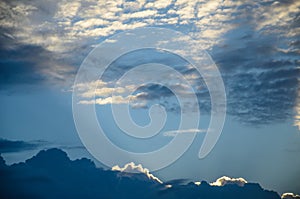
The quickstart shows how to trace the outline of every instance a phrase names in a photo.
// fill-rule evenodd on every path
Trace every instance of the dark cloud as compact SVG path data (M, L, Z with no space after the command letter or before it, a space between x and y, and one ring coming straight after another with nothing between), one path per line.
M282 121L287 119L293 117L293 109L297 103L297 98L299 90L299 82L298 78L300 75L299 62L297 58L300 56L300 52L287 46L292 45L296 47L298 38L293 44L289 43L291 38L287 38L285 29L288 28L288 31L294 31L290 26L282 27L283 34L276 31L272 31L274 27L264 27L262 31L257 31L260 21L254 21L250 16L246 24L249 28L243 28L243 25L238 26L226 34L222 43L215 46L211 52L213 57L222 73L227 92L228 112L236 118L244 123L254 125ZM293 2L283 2L281 6L285 6Z
M117 80L126 72L135 67L143 64L156 63L164 64L166 65L174 68L180 72L184 72L182 71L187 69L183 66L186 66L188 64L184 59L177 55L170 52L165 51L161 51L154 49L150 48L146 48L130 52L119 57L114 61L112 62L104 73L103 76L103 80L106 81L113 81Z
M199 186L192 183L187 184L182 180L176 180L165 183L160 183L150 178L141 178L141 175L147 175L142 173L132 173L126 176L119 171L104 170L96 167L94 163L90 160L85 158L71 161L65 152L55 148L45 151L41 151L35 156L22 163L7 166L2 158L0 158L0 167L1 179L0 194L2 199L11 198L23 198L25 197L36 198L95 198L160 198L164 199L171 198L204 198L216 199L225 198L238 199L242 198L271 199L280 199L279 195L275 192L264 190L257 184L251 183L247 183L242 186L235 184L226 184L222 186L211 186L203 180Z
M50 1L46 0L42 1L29 1L27 0L22 2L14 1L7 1L5 0L0 3L1 10L0 15L0 91L4 91L21 88L25 86L38 87L42 85L46 82L61 84L74 76L74 68L70 66L74 63L72 59L67 61L62 59L60 54L50 50L45 45L41 45L35 40L48 41L53 34L49 29L36 28L41 24L52 20L57 10L58 1ZM21 41L24 35L30 36L28 39L35 42ZM28 33L29 29L34 29L34 32Z
M41 145L45 144L45 142L43 141L23 142L25 141L14 141L3 139L0 138L0 153L5 153L18 152L22 151L38 149Z
M9 91L13 89L17 89L19 87L29 86L32 88L37 87L51 83L65 87L71 84L69 81L74 77L76 69L70 66L70 63L61 60L53 53L47 50L40 46L20 44L16 44L13 48L0 48L0 91Z
M262 199L265 198L271 198L278 199L280 198L278 194L274 192L268 191L262 189L259 184L251 183L245 184L245 186L241 187L237 185L233 184L229 184L224 186L212 186L203 180L199 186L194 184L195 183L190 183L186 185L174 185L170 188L160 192L160 197L163 198L209 198L213 199L214 198L219 199L224 198L243 198L247 199L258 198Z
M40 47L28 46L23 46L16 49L5 51L1 51L0 55L1 59L0 64L0 79L1 89L8 88L6 87L14 85L31 84L37 84L42 82L45 80L45 76L38 72L38 68L34 60L30 60L30 57L39 56L41 49Z

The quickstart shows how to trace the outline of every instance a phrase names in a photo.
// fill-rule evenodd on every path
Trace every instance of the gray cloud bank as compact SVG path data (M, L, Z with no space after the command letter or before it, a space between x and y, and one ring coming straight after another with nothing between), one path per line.
M29 142L21 141L14 141L0 138L0 153L6 153L19 152L29 150L35 150L41 147L41 145L44 145L45 143L46 142L41 140Z
M243 178L235 178L222 177L215 182L210 184L204 181L197 183L192 182L187 184L180 180L162 183L157 181L157 179L148 177L149 173L144 173L145 169L139 165L135 166L131 164L130 168L139 167L140 173L127 173L124 168L128 168L128 164L126 167L117 169L115 171L96 168L94 163L90 160L85 158L71 161L68 157L66 153L58 149L53 148L45 151L41 151L35 156L22 163L7 166L1 156L0 161L0 170L1 176L0 195L2 199L23 198L84 198L185 198L200 198L219 199L224 198L239 199L241 198L248 199L280 199L280 197L276 192L264 190L259 184L246 182Z

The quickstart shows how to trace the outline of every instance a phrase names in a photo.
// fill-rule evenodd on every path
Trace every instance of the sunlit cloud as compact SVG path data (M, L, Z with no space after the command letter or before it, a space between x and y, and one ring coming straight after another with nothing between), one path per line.
M200 181L197 181L193 183L198 186L202 184L201 183Z
M130 95L126 97L120 96L113 96L104 98L100 98L89 100L81 100L79 103L79 104L83 104L87 105L92 104L104 105L109 104L128 104L132 103L132 101L136 100L136 99L138 95ZM138 104L135 105L138 106ZM134 104L133 106L135 106Z
M158 0L160 1L148 2L147 5L146 3L144 7L147 8L163 9L169 6L172 2L172 0Z
M228 184L235 184L242 187L243 186L248 182L243 178L232 178L225 176L224 176L218 179L214 182L210 183L210 185L215 186L224 186Z
M292 193L283 193L281 197L283 199L300 199L300 195L299 195Z
M142 168L144 167L140 164L136 165L135 163L131 162L121 167L117 165L112 167L112 170L115 171L119 171L123 173L141 173L145 174L148 178L148 179L156 181L160 183L162 183L162 181L158 178L152 174L150 172L147 168Z

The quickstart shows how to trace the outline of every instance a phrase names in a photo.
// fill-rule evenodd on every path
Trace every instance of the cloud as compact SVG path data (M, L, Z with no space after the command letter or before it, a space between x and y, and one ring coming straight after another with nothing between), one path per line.
M156 15L157 13L157 11L155 10L142 10L144 11L133 12L128 14L124 14L122 15L123 19L127 19L142 18L151 17L152 15L152 17Z
M247 183L248 183L245 179L241 178L231 178L226 176L222 176L224 177L219 178L214 182L210 183L210 185L215 186L224 186L228 184L235 184L242 187Z
M83 20L79 21L74 24L76 26L80 26L75 28L77 29L86 28L91 28L101 26L108 25L110 22L106 20L97 18L89 18L91 19Z
M173 137L177 135L178 134L194 133L204 133L207 131L204 129L186 129L182 130L179 130L167 131L163 133L164 136Z
M79 104L87 105L90 104L107 105L105 104L128 104L132 105L133 108L139 108L146 107L146 104L142 102L134 102L143 95L143 93L139 93L135 95L129 95L125 97L119 95L107 97L102 98L98 98L94 100L83 100L79 101Z
M4 46L0 47L0 56L1 60L0 63L1 67L0 68L0 81L1 85L0 89L2 90L12 85L37 84L45 81L45 77L40 73L38 72L38 68L42 70L47 69L42 66L40 68L35 65L35 59L45 59L46 55L50 55L41 48L37 46L27 45L21 46L17 46L12 49L6 49L7 42L3 42ZM0 40L11 40L11 38L6 38L0 35ZM36 56L33 56L32 53L36 53Z
M81 94L82 97L87 98L92 98L93 96L98 97L106 97L112 95L114 93L118 94L122 94L129 90L128 87L118 87L114 88L108 87L101 87L103 88L99 88L92 90L87 91Z
M238 44L236 49L232 51L229 48L227 53L222 52L222 55L214 54L216 60L219 66L223 67L223 77L227 90L227 95L228 109L229 113L244 123L256 124L263 123L263 124L278 121L282 121L292 116L293 114L293 110L297 103L298 93L298 81L297 77L300 73L299 69L297 67L297 63L282 55L275 49L274 42L270 41L271 35L265 38L261 37L251 43L246 39ZM242 42L249 43L244 47L239 46ZM265 49L257 49L259 42ZM259 52L259 57L252 57ZM277 56L277 60L270 58ZM235 43L230 45L234 47ZM232 43L231 39L228 43ZM240 58L234 58L238 56Z
M283 193L281 197L283 199L300 199L300 196L293 193Z
M156 181L160 183L162 183L162 181L158 178L151 174L147 168L143 168L143 166L141 164L135 165L136 164L132 162L125 165L122 168L117 165L113 167L112 166L112 171L119 171L123 173L141 173L145 174L148 178L149 180L153 180Z
M42 145L46 143L43 141L34 141L30 142L20 141L13 141L5 139L1 139L0 137L0 153L8 153L24 151L31 150L35 150L37 149Z
M161 1L148 2L145 6L145 8L152 8L159 9L163 9L171 5L172 1L170 0L159 0Z
M0 155L0 167L1 179L0 194L1 198L18 198L23 197L47 199L54 198L69 198L76 199L84 198L91 199L96 197L107 198L131 198L135 199L142 198L148 199L153 198L163 199L172 198L209 198L213 199L222 198L239 199L241 198L280 199L280 197L276 192L264 190L260 185L252 183L247 183L243 186L239 186L235 183L229 183L222 186L211 186L205 181L195 184L193 182L186 184L186 180L174 180L164 183L159 183L158 179L148 172L149 171L141 166L130 163L121 168L117 166L112 170L105 170L96 167L92 161L86 158L71 160L65 152L56 148L46 150L42 150L36 155L24 162L15 164L8 166ZM136 173L127 173L134 171Z
M98 104L100 105L109 104L113 102L116 104L127 103L129 99L133 108L147 108L152 104L157 103L163 105L168 109L174 109L173 104L176 104L176 98L175 93L184 100L186 106L190 98L194 92L184 82L176 77L175 80L174 75L161 71L156 71L157 75L147 74L154 72L140 69L135 70L134 78L131 78L122 83L116 84L117 79L127 71L133 68L134 66L144 64L151 62L162 62L167 65L172 65L176 64L176 69L183 72L188 81L193 81L198 76L190 72L185 72L187 62L178 56L171 54L165 55L164 53L157 50L141 50L134 53L130 53L126 56L122 56L113 63L111 65L104 73L101 80L98 80L99 85L97 85L93 82L89 82L79 85L75 85L76 90L79 91L81 99L79 104ZM161 76L161 84L145 83L142 82L147 78L151 83L151 79L154 75L156 79ZM203 92L204 86L203 81L202 83L197 85L199 92ZM94 96L95 96L95 99L88 99ZM143 57L140 59L136 59L136 57ZM114 92L116 96L111 96ZM174 78L173 81L168 80Z
M240 8L235 10L241 14L250 17L242 23L247 24L247 27L238 21L239 25L229 30L222 36L222 40L212 48L211 54L216 63L222 71L227 92L228 112L238 120L246 124L257 125L287 120L286 119L294 116L293 110L297 103L297 95L299 88L299 82L296 76L299 76L298 61L294 58L299 56L299 47L295 55L295 50L289 47L290 39L295 40L299 40L295 37L285 36L291 31L288 24L296 20L297 16L292 10L288 18L289 23L278 21L281 25L272 22L268 25L259 26L265 21L265 18L251 18L246 10L250 10L257 13L261 13L264 16L270 14L273 5L270 1L271 6L256 4L251 4L247 7ZM298 3L290 0L288 4L282 3L278 5L283 12L285 6L294 6ZM258 14L254 16L262 16Z
M228 113L242 123L253 125L258 125L284 121L288 118L294 117L296 126L298 125L299 85L298 77L300 73L298 57L300 52L299 39L299 1L294 0L288 1L247 2L237 1L190 1L186 0L174 1L165 0L152 2L142 1L84 1L78 0L70 2L61 0L55 1L46 0L40 1L36 0L23 2L14 0L10 1L5 0L0 3L1 10L0 27L1 32L0 41L1 73L0 77L1 89L23 85L40 85L40 83L58 83L63 86L71 86L77 69L92 47L115 33L125 30L130 30L138 27L151 26L166 27L186 33L197 41L201 47L209 52L222 73L226 88L228 100ZM200 77L195 76L184 64L173 57L167 57L160 54L147 56L147 52L141 55L142 59L132 56L127 60L114 63L116 70L107 75L107 79L115 80L120 74L119 72L130 68L141 62L155 62L168 64L186 74L195 85L202 81ZM210 109L209 94L204 92L205 85L202 90L197 92L201 108L208 113ZM148 100L160 100L155 95L167 96L169 91L157 88L155 92L148 91ZM106 98L97 101L101 104L106 104L112 100ZM108 87L99 90L98 94L109 93ZM178 106L169 106L168 110L178 110ZM192 53L198 49L191 49Z
M33 87L34 86L38 87L47 84L45 83L50 83L61 86L65 86L70 85L70 77L73 77L75 73L74 68L72 68L70 64L63 61L57 58L54 53L49 51L42 47L38 45L30 44L20 44L18 40L8 33L0 34L0 43L2 44L0 47L0 59L1 57L0 66L0 90L3 91L8 90L15 87L29 86ZM65 75L69 75L69 78L65 80Z

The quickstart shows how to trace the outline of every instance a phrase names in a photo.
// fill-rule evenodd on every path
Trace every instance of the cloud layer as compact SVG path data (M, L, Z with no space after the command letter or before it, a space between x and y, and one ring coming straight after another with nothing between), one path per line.
M140 27L151 26L171 28L187 34L196 40L202 48L209 52L222 73L226 88L228 99L228 112L238 120L247 124L256 125L284 121L288 118L294 117L295 125L299 127L299 78L300 74L299 63L300 46L299 23L300 4L298 0L280 1L212 1L214 2L181 0L175 1L163 0L154 2L145 0L133 1L83 1L79 0L73 1L62 0L54 1L47 0L39 1L5 1L0 2L1 11L0 28L1 32L0 39L1 74L0 79L2 90L17 85L36 85L43 82L59 83L61 85L70 87L77 69L84 58L94 46L115 33ZM169 63L189 78L198 89L202 78L196 75L193 70L185 65L174 66L174 56L167 59L160 59L160 63ZM115 62L117 70L112 70L108 77L112 82L128 66L139 62L130 58L126 65L120 62ZM210 105L209 96L203 85L197 92L200 102L200 106L203 110L210 111ZM143 97L147 100L153 100L153 96L158 93L162 96L169 96L169 91L159 88L151 90L144 88L146 93ZM102 105L111 103L112 99L108 96L95 101L87 99L84 103L97 103ZM104 87L95 92L108 94L111 87ZM129 98L119 96L115 101L119 103L125 103ZM137 103L135 107L144 108L148 106L144 103ZM168 105L170 110L179 110L174 105ZM152 61L157 61L155 56L151 57ZM149 56L143 56L146 61ZM90 92L85 94L90 97ZM166 105L160 98L162 104Z
M55 148L44 151L41 151L35 156L22 163L7 166L1 156L0 159L0 167L1 179L0 194L1 198L18 198L22 197L39 198L93 198L97 197L106 198L159 198L163 199L172 198L184 198L188 199L197 197L214 199L225 198L238 199L243 198L270 199L280 199L279 195L275 192L265 190L255 183L246 183L241 186L236 181L245 182L244 180L238 179L231 179L227 177L221 178L234 183L224 183L220 186L210 186L207 182L203 181L197 185L192 182L187 184L180 180L175 180L171 182L161 183L154 178L148 178L149 174L142 166L131 163L127 165L123 168L115 167L114 171L97 168L92 161L85 158L71 161L65 152ZM132 175L124 175L127 169L132 169L142 171L142 173L129 173ZM141 179L141 175L147 176Z
M44 141L34 141L30 142L18 141L14 141L3 139L0 138L0 153L5 153L18 152L22 151L38 149L42 144L45 144Z
M178 134L193 133L204 133L207 131L203 129L184 129L186 130L181 130L167 131L162 134L165 136L174 137Z

